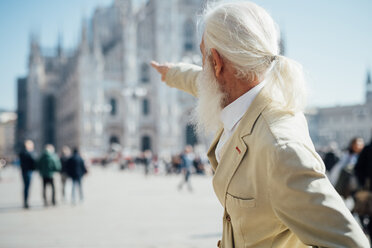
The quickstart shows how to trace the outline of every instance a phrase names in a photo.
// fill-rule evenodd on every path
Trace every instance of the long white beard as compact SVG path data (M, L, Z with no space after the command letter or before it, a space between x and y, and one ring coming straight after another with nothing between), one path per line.
M197 105L193 112L193 122L196 126L197 132L201 133L204 132L207 134L211 134L216 132L222 125L220 118L220 114L222 110L222 104L225 99L225 95L220 89L219 85L209 62L205 63L203 71L200 74L197 79L198 91L198 98Z

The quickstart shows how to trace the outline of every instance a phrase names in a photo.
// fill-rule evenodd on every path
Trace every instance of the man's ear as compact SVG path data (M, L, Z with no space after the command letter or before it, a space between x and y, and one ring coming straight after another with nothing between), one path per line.
M216 77L219 77L223 67L223 62L222 58L219 54L216 49L212 48L211 51L212 55L213 65Z

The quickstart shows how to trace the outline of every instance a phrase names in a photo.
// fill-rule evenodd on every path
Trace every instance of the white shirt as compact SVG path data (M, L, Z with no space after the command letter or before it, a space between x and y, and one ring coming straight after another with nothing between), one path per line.
M224 129L215 150L215 155L218 163L220 162L222 155L222 149L223 147L239 125L241 119L246 112L253 101L258 94L262 89L264 87L265 81L263 81L248 91L233 102L227 106L221 111L220 118L223 124Z

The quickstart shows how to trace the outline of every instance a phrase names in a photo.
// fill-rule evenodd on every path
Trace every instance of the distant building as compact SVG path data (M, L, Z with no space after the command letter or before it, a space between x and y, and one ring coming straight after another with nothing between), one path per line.
M350 140L354 137L358 136L363 138L368 143L372 137L372 85L370 72L367 73L366 88L366 99L364 104L345 106L340 106L314 109L308 111L307 116L311 136L316 146L320 148L328 146L330 142L335 141L342 148L347 147Z
M199 41L196 34L196 15L203 1L197 0L180 1L166 0L150 0L134 9L131 0L114 0L111 6L97 8L90 20L84 21L79 45L72 51L65 51L59 43L53 51L41 48L36 36L31 37L29 64L27 77L18 80L18 113L22 116L17 124L17 142L21 143L26 138L34 140L37 151L41 151L43 144L50 143L56 145L58 152L64 144L73 147L79 147L82 152L89 157L102 156L115 144L119 144L125 151L132 152L150 149L159 154L168 154L181 151L185 145L203 143L204 139L197 136L189 122L191 109L195 101L191 96L167 87L160 80L160 76L148 65L152 59L160 61L187 61L200 64Z
M8 112L4 111L5 112L0 112L0 158L4 158L9 161L15 159L14 144L15 146L15 128L17 117L16 113L12 112Z

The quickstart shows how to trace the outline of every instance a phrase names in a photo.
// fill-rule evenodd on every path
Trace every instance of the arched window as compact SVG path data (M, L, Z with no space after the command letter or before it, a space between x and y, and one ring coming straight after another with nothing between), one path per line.
M196 133L194 128L195 127L194 126L190 125L190 124L186 126L186 145L190 145L194 146L198 142Z
M142 151L151 150L151 138L148 136L146 135L142 137L141 140L141 145Z
M111 109L110 113L113 117L114 116L117 114L117 104L116 99L112 98L111 97L110 102Z
M110 145L115 144L120 144L120 141L118 137L116 136L111 136L109 141Z
M149 100L145 98L146 99L143 99L142 105L142 109L143 115L147 116L147 114L148 116L150 112L149 101Z
M194 49L195 31L195 29L194 24L192 20L187 20L184 24L184 50L185 52L189 51L193 51Z
M149 69L149 65L147 63L143 63L141 66L140 74L141 82L144 83L148 83L149 81L149 73L150 73Z

